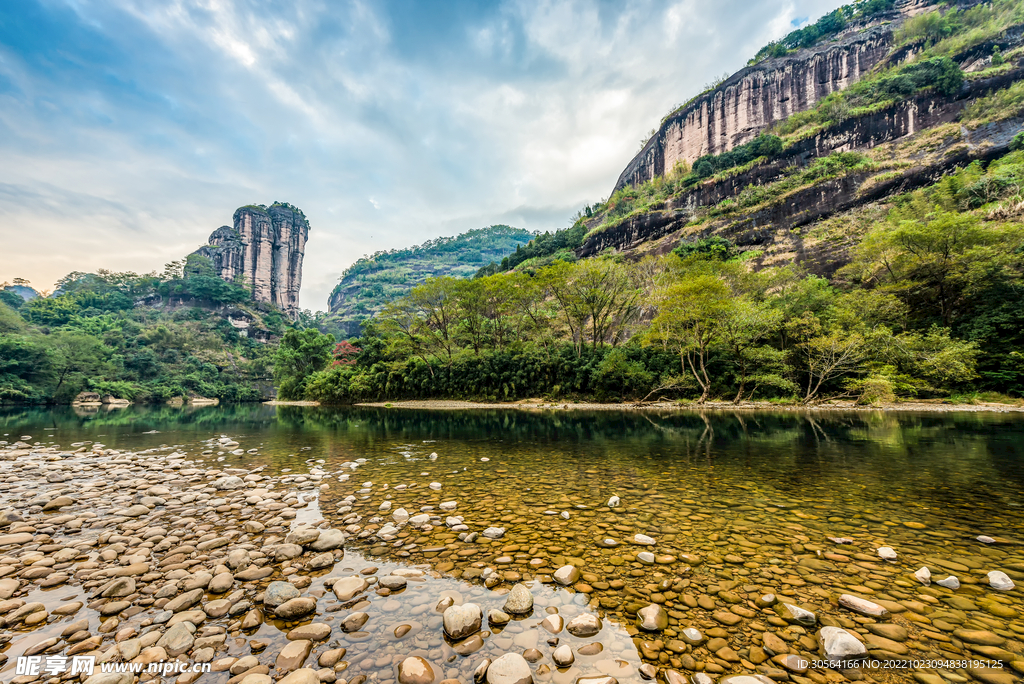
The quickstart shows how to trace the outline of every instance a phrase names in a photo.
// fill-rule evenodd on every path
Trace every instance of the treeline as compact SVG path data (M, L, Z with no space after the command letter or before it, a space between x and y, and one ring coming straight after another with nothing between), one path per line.
M168 265L162 274L111 273L71 273L59 282L55 294L25 302L10 290L0 290L0 328L0 403L67 403L84 390L139 402L160 402L176 397L199 396L239 401L264 399L271 388L271 351L254 340L241 336L226 317L210 310L231 304L253 319L255 328L282 334L287 320L276 310L252 302L247 288L218 278L207 258L194 255ZM145 305L149 301L161 307Z
M758 51L754 58L748 61L748 65L755 64L766 59L784 56L794 50L810 47L841 32L854 20L868 20L893 10L895 6L895 0L861 0L857 2L843 6L821 17L812 24L791 32L781 39L769 43Z
M885 220L873 225L833 283L790 266L753 272L739 251L720 237L683 243L675 254L630 263L606 257L463 280L432 279L386 307L344 351L344 358L332 358L332 340L312 331L290 351L302 358L304 344L319 354L299 371L282 371L290 397L337 403L365 400L448 397L508 400L532 397L634 400L657 397L742 400L755 399L812 402L829 397L852 397L866 403L987 391L1024 396L1024 300L1020 295L1024 265L1024 200L1019 193L1024 175L1024 153L1015 152L985 168L977 162L930 188L893 199Z

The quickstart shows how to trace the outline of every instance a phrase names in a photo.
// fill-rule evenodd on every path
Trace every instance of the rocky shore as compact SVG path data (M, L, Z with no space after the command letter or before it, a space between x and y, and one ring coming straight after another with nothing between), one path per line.
M868 412L981 412L1014 413L1024 412L1024 406L989 402L974 404L959 404L919 401L891 403L866 406L851 400L837 400L807 405L799 404L789 405L758 401L735 403L724 401L710 401L703 404L670 402L651 402L640 405L633 403L609 403L550 401L532 399L515 402L482 402L455 400L409 400L389 402L371 402L356 404L360 406L417 409L467 410L478 409L563 410L604 411L719 411L742 412L770 411L793 412L849 411ZM276 405L319 405L315 402L272 402Z
M489 497L487 477L508 477L504 469L472 475L479 484L454 488L459 470L445 472L435 451L415 477L376 479L390 467L360 458L333 462L294 453L291 468L240 467L237 460L259 461L259 449L219 435L203 442L130 452L91 443L48 445L27 435L0 446L0 677L15 683L71 681L118 684L162 679L156 673L101 672L102 664L209 663L209 672L177 672L169 681L241 684L365 684L532 684L619 684L656 680L672 684L880 681L1011 683L1024 671L1024 626L1018 581L1024 578L1024 547L1004 537L979 535L970 554L943 552L943 545L964 532L913 521L892 524L871 518L859 527L840 517L823 522L848 536L823 536L815 531L822 518L780 504L765 510L736 503L727 522L721 502L672 501L672 522L659 515L663 497L653 496L642 510L617 497L584 503L563 484L560 505L540 511L527 502ZM916 664L890 670L862 666L864 660L958 662L954 666ZM92 656L95 672L73 674L56 666L75 656ZM556 489L540 474L523 495L543 499ZM17 661L35 655L40 672L17 673ZM767 514L775 532L758 528Z

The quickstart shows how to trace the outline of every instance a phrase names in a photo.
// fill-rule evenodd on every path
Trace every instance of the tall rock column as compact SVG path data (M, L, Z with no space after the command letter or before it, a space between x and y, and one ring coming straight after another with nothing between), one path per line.
M240 276L243 284L251 290L254 301L270 303L293 317L298 313L303 258L310 225L301 211L289 204L275 203L268 208L252 205L239 208L234 212L233 227L223 226L210 235L209 243L195 252L210 259L217 274L226 281L233 281Z

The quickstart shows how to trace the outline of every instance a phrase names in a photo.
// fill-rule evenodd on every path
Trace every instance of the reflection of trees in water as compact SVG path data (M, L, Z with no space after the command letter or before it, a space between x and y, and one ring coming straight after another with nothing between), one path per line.
M159 429L159 442L179 443L220 434L244 435L264 445L264 451L274 459L308 446L317 458L329 455L345 459L394 452L397 445L434 441L452 454L492 455L516 454L525 469L538 458L560 458L576 466L597 467L608 473L655 480L685 467L688 476L752 481L796 498L812 488L831 487L838 495L887 500L899 486L907 498L943 503L957 497L956 489L1002 501L1024 483L1017 443L1024 431L1024 421L1014 415L983 413L906 413L819 411L631 411L417 410L368 407L272 407L259 404L239 404L214 407L133 406L117 411L78 416L71 408L0 408L0 432L42 439L41 428L56 428L62 443L91 439L99 433L106 444L117 444L116 439Z

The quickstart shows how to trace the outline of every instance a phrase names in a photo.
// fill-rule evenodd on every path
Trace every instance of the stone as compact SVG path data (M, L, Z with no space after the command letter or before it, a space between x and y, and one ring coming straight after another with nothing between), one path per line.
M310 668L303 668L294 671L277 681L277 684L320 684L320 677L316 671Z
M341 626L342 631L346 633L359 632L369 619L369 614L365 612L359 611L350 614L342 621Z
M574 617L566 626L566 630L575 637L586 638L595 635L601 630L603 625L601 619L595 615L586 613Z
M486 684L533 684L532 672L529 665L523 656L517 653L506 653L492 662L486 670Z
M892 548L885 546L878 548L877 552L878 556L884 560L891 562L897 560L897 554Z
M636 534L633 539L634 543L641 545L656 545L656 540L646 535L642 534Z
M433 684L435 674L430 664L423 658L416 656L411 656L404 659L398 666L398 680L399 684Z
M276 607L274 610L275 615L283 619L290 620L315 612L316 608L316 600L308 597L300 597L298 598L293 598Z
M567 586L574 584L580 577L580 573L578 569L571 565L565 565L555 571L552 576L557 583Z
M847 594L842 594L838 600L840 606L864 616L871 617L878 619L883 619L889 616L889 611L883 607L868 600Z
M574 663L575 659L572 649L568 644L563 644L555 649L551 656L554 663L559 667L569 667Z
M1011 579L1002 571L992 571L986 574L990 585L994 589L1001 591L1009 591L1013 589L1015 585Z
M322 641L327 639L331 633L331 627L323 623L311 623L311 624L300 626L289 631L286 636L288 640L292 641L297 640Z
M443 612L443 627L446 634L454 640L462 639L480 630L482 622L482 612L478 604L472 603L466 603L459 606L450 606Z
M512 588L507 596L503 611L512 615L526 615L532 612L534 604L534 599L532 593L525 585L517 583Z
M300 591L292 583L281 581L275 581L270 583L264 593L263 602L265 606L274 609L291 599L300 597Z
M289 672L301 667L312 650L313 646L313 642L308 640L294 640L286 644L280 652L276 660L276 668L283 672Z
M352 576L338 579L333 585L332 589L339 600L344 602L350 600L367 589L370 585L364 578L357 576Z
M827 626L818 631L818 641L821 655L827 660L840 661L857 658L866 654L867 650L863 643L852 634L844 629L837 627Z
M315 528L302 527L291 531L285 538L284 543L302 546L308 545L316 541L320 535L320 530Z
M776 613L782 618L788 622L801 625L807 627L813 627L816 623L816 618L815 614L807 610L791 604L785 603L779 603L774 608Z
M174 657L186 652L191 649L195 639L192 632L189 628L188 623L183 622L179 622L168 629L155 644L164 649L169 656Z
M925 586L929 586L931 583L931 575L930 571L928 567L924 566L914 573L914 577Z
M637 611L637 625L642 631L652 632L661 631L667 628L668 624L668 615L665 609L660 605L656 604L652 604Z
M950 589L955 590L959 589L961 585L958 579L954 576L950 575L944 579L934 582L939 585Z
M564 623L562 616L556 613L556 614L549 615L541 621L540 626L550 633L553 634L558 634L562 630Z
M505 535L506 529L501 527L488 527L482 532L483 536L492 539L500 539Z
M502 611L495 609L491 609L488 613L488 620L490 624L500 626L507 624L512 619L509 615Z
M407 580L403 577L392 575L386 575L388 576L381 577L378 582L379 585L392 591L396 591L403 589L407 586Z
M321 530L318 538L313 542L309 544L310 550L318 552L332 551L343 547L346 540L346 535L342 530L332 529Z
M234 476L224 476L214 481L212 485L216 490L221 491L240 489L245 488L245 483L240 477Z
M191 591L182 594L168 602L164 607L167 610L173 612L180 612L192 607L202 599L204 592L200 587Z
M125 597L135 593L136 589L136 583L134 579L130 577L121 577L113 580L105 586L99 596L106 598Z

